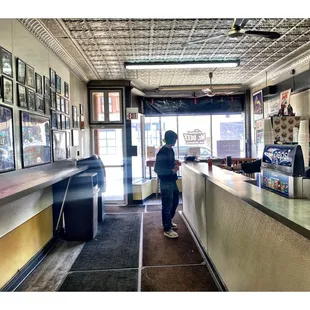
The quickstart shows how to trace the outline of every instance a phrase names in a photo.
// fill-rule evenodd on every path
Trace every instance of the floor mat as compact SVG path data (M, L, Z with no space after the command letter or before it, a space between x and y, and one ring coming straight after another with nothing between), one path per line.
M139 247L141 218L141 213L130 214L107 214L102 222L98 226L98 232L96 237L91 241L87 242L70 270L97 270L123 268L137 268L139 259Z
M162 208L162 205L160 204L155 204L153 205L147 205L146 207L146 211L149 212L161 212ZM177 208L177 211L182 211L183 209L183 205L181 204L179 204Z
M118 292L133 291L137 291L138 283L138 269L131 269L129 270L113 270L90 272L74 272L69 274L60 288L59 291L103 291Z
M105 205L104 212L108 214L121 213L129 213L144 212L145 210L145 206L136 206L138 207L133 206L129 207L125 206L106 206Z
M210 273L205 265L201 265L197 266L188 265L186 266L155 267L149 267L143 268L142 273L141 291L159 291L163 292L180 291L189 291L193 292L204 291L218 291L215 282L214 282Z
M188 264L199 264L203 262L203 259L186 225L178 212L176 214L173 220L179 226L177 230L180 238L172 239L167 238L163 234L163 229L161 225L161 212L155 212L153 213L144 213L143 218L143 266L173 265Z

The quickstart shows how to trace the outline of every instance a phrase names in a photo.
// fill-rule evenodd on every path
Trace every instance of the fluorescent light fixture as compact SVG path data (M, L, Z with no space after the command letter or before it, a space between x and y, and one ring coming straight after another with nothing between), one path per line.
M143 69L180 69L203 68L227 68L236 67L241 63L237 60L235 61L216 61L194 62L168 62L138 63L124 63L125 68L128 69L136 70Z
M173 86L159 86L159 90L164 91L188 91L192 90L193 91L197 90L201 90L205 88L210 87L210 86L208 83L204 85L193 85ZM218 84L212 84L212 89L215 90L223 90L240 89L242 86L242 84L222 84L216 85Z

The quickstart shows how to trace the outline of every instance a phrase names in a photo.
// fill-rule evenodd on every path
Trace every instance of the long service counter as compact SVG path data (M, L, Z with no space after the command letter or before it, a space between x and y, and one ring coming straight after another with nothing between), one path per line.
M215 166L210 169L206 163L182 163L183 213L215 268L220 279L229 291L310 291L310 200L300 199L289 199L251 184L251 179L239 174L221 169Z

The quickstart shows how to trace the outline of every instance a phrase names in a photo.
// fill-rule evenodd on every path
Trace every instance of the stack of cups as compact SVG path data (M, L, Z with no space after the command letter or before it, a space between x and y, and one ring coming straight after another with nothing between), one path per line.
M273 130L270 117L269 119L264 119L264 144L274 144L274 137Z
M309 165L309 121L307 120L301 120L300 123L299 131L298 136L298 144L301 146L303 154L304 159L304 163L307 168Z

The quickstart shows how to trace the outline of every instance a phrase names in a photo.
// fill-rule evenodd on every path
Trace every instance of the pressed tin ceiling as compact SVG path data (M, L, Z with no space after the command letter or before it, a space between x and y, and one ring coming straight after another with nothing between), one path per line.
M209 71L213 71L213 77L212 84L240 84L244 85L270 68L298 49L301 53L307 51L310 40L310 19L294 18L258 18L250 19L245 26L245 30L278 31L281 35L280 39L270 40L266 38L245 35L237 38L224 37L183 47L185 42L228 33L234 19L83 19L20 19L20 22L44 43L62 58L66 56L64 61L84 80L111 79L122 79L131 80L135 86L149 94L162 86L203 85L209 85ZM128 70L124 68L124 62L205 61L212 60L236 60L240 60L240 66L235 68L193 69L153 70ZM57 44L57 52L52 42L45 42L48 35L56 39ZM61 54L58 49L63 49Z

